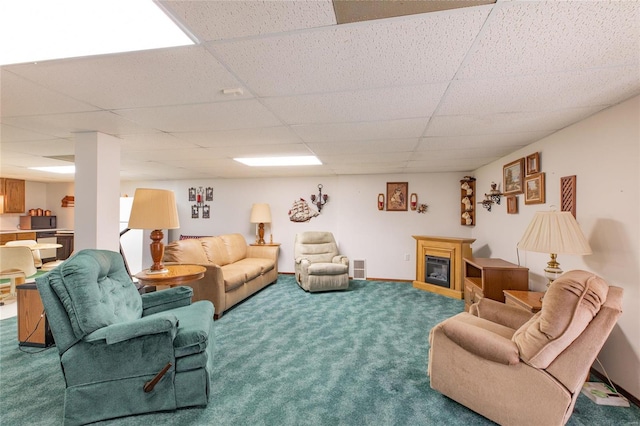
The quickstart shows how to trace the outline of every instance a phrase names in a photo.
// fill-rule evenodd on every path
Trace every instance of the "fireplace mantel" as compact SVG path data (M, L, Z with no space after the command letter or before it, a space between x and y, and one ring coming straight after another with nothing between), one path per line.
M472 256L471 245L476 239L432 236L413 236L416 241L416 280L412 282L414 287L423 290L432 292L459 299L463 299L464 295L463 276L463 258ZM425 282L425 256L428 255L446 258L450 260L450 287L448 288L432 284Z

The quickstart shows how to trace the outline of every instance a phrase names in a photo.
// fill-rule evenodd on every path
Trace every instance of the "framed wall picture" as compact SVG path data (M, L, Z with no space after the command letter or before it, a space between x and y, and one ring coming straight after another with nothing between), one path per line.
M536 173L536 174L526 177L525 182L525 191L524 189L525 204L541 204L545 203L545 177L544 173Z
M518 212L517 196L513 195L506 197L507 205L507 213L510 214L517 214Z
M523 192L524 157L514 161L503 166L503 195L508 195L519 194Z
M526 175L528 176L540 172L540 164L539 153L537 152L535 153L530 155L526 157Z
M408 211L408 182L387 182L387 211Z

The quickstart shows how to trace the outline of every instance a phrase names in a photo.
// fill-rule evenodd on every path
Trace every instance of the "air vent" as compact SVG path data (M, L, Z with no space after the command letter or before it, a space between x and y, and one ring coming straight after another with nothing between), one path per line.
M366 267L365 265L366 263L364 259L360 260L354 260L353 263L353 278L355 279L359 279L366 280Z

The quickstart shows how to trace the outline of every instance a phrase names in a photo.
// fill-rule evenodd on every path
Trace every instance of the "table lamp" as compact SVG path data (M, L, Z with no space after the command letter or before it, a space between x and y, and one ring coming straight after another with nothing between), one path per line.
M263 203L255 203L252 207L250 221L251 223L258 224L258 236L259 238L257 242L259 244L265 244L264 235L264 223L271 223L271 214L269 204Z
M563 273L557 260L557 254L587 255L592 253L590 246L573 215L566 211L541 211L536 213L517 246L517 247L526 251L549 253L551 258L544 270L545 276L549 281L548 285Z
M163 229L176 229L180 227L174 191L169 190L141 188L137 188L135 193L128 224L128 228L135 229L143 229L152 231L150 236L152 241L150 247L153 264L147 272L151 274L167 272L162 262L164 251L164 246L161 240L164 238Z

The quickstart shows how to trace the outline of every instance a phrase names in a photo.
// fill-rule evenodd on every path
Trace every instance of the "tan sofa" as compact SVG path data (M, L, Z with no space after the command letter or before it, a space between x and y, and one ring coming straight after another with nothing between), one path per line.
M201 264L207 268L205 275L202 279L186 284L194 289L193 301L202 300L209 300L213 302L215 309L214 319L218 319L230 308L268 285L277 281L278 273L278 246L248 246L242 234L229 234L225 235L185 239L172 242L166 245L163 259L165 263Z
M428 373L432 388L499 424L506 425L562 425L567 422L592 364L613 328L621 312L622 288L610 286L602 279L587 271L569 271L553 282L544 296L541 311L534 315L522 309L484 298L472 306L469 313L465 312L452 317L435 326L431 331Z

